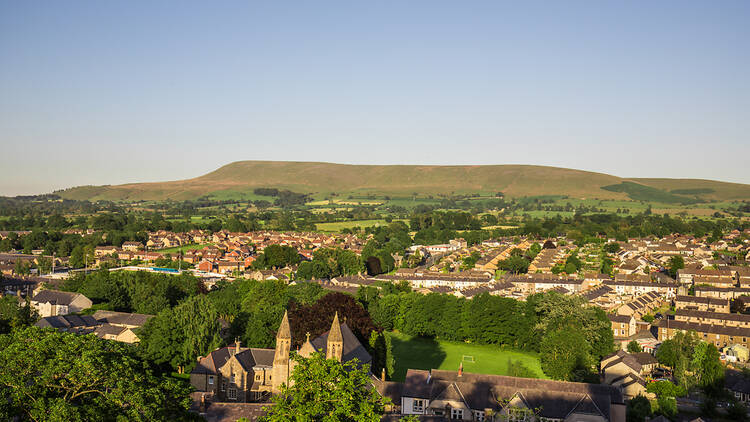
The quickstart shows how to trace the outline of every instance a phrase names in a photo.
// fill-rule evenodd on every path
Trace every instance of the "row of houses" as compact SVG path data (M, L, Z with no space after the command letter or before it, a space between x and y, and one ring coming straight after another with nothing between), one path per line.
M63 315L42 317L34 326L44 328L53 328L60 331L81 334L87 334L92 333L103 339L113 340L131 344L139 342L136 331L154 316L150 315L99 310L92 315Z

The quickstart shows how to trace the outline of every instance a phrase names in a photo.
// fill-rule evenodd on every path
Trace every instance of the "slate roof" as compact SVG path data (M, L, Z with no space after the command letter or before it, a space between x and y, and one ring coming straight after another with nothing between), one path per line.
M140 327L144 325L153 315L140 314L102 310L98 310L92 316L97 320L106 323L117 325L122 325Z
M109 324L102 324L95 329L93 333L102 338L107 335L113 335L118 336L123 332L129 328L127 328L113 325Z
M93 327L101 324L91 316L65 315L63 316L53 316L42 318L35 324L35 326L45 328L49 327L57 329L72 328Z
M83 296L79 293L59 291L55 290L42 290L33 297L32 301L39 303L52 303L58 305L69 305L78 296Z
M218 371L231 357L231 352L237 347L233 344L222 348L214 350L205 357L201 358L196 366L191 372L197 374L211 374L216 375ZM241 348L236 358L246 371L251 371L253 367L260 366L272 367L275 349Z
M372 358L353 333L347 325L346 322L340 325L341 334L343 338L343 348L342 361L345 362L357 358L361 364L371 363ZM329 332L327 332L310 341L317 351L325 351L327 347L327 341Z
M460 376L454 371L434 370L430 372L410 369L407 373L402 396L431 399L450 397L464 402L472 409L477 410L489 408L500 409L497 399L510 399L517 395L530 408L540 409L540 416L563 419L573 412L601 415L609 419L611 403L623 404L622 394L618 388L606 385L577 383L482 374L464 373Z

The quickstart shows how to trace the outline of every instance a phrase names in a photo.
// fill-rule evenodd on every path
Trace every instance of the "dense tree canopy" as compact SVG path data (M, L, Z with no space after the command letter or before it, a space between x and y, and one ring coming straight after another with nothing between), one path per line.
M146 364L135 355L130 346L117 342L100 339L93 335L80 335L30 327L0 336L0 359L3 363L3 369L0 373L0 420L12 420L14 416L20 416L22 420L50 421L159 421L192 420L187 411L190 403L188 387L180 381L156 375Z

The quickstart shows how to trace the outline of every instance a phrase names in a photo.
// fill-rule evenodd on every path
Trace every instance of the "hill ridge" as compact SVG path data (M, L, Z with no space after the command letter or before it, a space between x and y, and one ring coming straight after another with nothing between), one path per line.
M56 192L63 197L71 199L146 200L183 200L215 195L246 194L259 187L284 189L321 196L332 193L345 194L406 195L465 194L469 193L492 194L499 192L511 197L550 195L566 195L573 198L618 199L629 199L628 189L601 189L628 182L646 186L649 193L674 190L701 193L697 195L683 195L689 198L704 200L723 200L750 199L750 185L701 179L625 178L597 172L559 167L521 164L470 165L346 164L323 162L254 160L245 160L229 163L195 178L160 182L130 183L118 185L80 186Z

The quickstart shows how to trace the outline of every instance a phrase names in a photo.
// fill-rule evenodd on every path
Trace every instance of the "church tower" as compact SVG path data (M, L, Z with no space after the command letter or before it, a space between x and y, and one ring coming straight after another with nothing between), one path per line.
M276 337L276 345L272 370L272 388L274 392L279 392L281 385L289 383L290 367L290 358L291 336L290 326L288 318L288 312L285 311L283 318Z
M340 362L342 361L343 351L343 337L340 324L339 322L338 313L336 312L332 325L327 338L326 359L334 359Z

